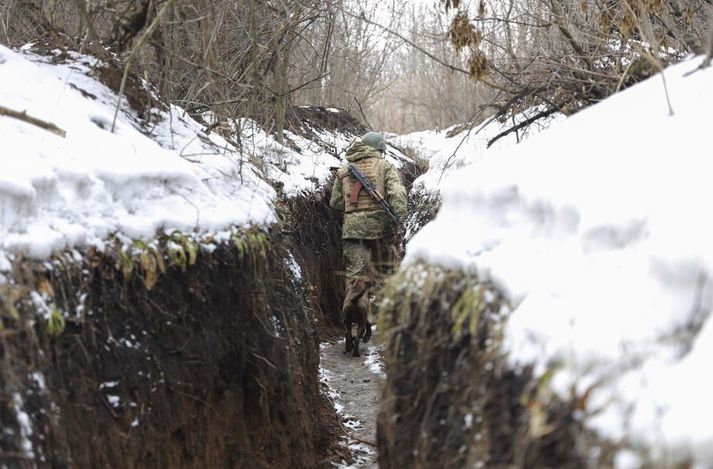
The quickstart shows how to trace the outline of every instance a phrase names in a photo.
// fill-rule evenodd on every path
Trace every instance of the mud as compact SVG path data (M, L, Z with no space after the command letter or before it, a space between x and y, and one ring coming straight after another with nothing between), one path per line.
M321 352L322 366L328 379L328 385L336 395L335 400L344 429L347 435L345 443L351 451L352 459L341 461L340 467L357 467L367 469L377 468L376 420L379 407L379 399L385 375L376 371L371 363L380 361L380 352L383 346L378 342L378 337L373 337L369 343L361 345L361 357L353 357L349 354L344 355L344 339L323 343Z

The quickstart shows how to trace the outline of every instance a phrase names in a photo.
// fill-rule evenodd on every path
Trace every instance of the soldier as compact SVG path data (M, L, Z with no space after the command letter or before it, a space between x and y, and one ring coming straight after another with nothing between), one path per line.
M373 276L376 272L379 282L386 275L390 274L396 261L395 236L406 216L407 197L405 189L396 168L383 157L386 147L383 136L376 132L368 132L348 149L346 154L347 164L340 168L337 172L331 195L330 205L333 209L344 211L342 234L348 290L357 278L363 278L373 285L375 280ZM355 165L359 171L368 178L388 203L398 222L395 222L378 201L371 197L365 189L360 189L355 178L350 173L347 167L351 164Z

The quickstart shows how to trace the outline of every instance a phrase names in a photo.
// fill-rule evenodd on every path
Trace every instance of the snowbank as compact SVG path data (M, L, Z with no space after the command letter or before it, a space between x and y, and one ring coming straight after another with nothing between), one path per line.
M66 139L11 117L0 117L0 138L3 142L0 177L0 249L41 258L67 245L100 244L109 234L117 232L133 238L152 237L158 229L192 231L222 230L233 224L265 223L275 219L271 205L275 195L273 189L256 175L254 169L219 136L201 134L201 126L174 106L168 113L155 109L152 113L160 120L151 131L152 139L139 130L141 122L127 106L119 113L114 134L110 132L117 98L111 90L88 75L96 59L75 54L68 63L58 65L28 51L16 52L0 46L0 105L55 124L66 132Z
M317 139L311 140L287 131L285 144L281 144L252 121L242 120L239 149L215 133L205 134L201 126L176 105L169 110L151 109L151 123L140 117L124 100L116 122L115 132L111 132L117 98L117 94L92 76L97 67L105 64L93 57L56 51L54 56L37 55L29 46L18 52L0 46L0 106L52 123L67 133L65 138L14 118L0 115L0 136L4 148L0 157L0 271L9 268L8 256L21 253L37 258L46 258L52 251L69 246L95 245L100 247L111 234L134 238L152 238L158 230L200 234L224 232L232 225L266 224L275 221L274 206L277 194L268 181L281 183L282 191L288 197L321 189L330 179L333 168L341 164L340 157L354 138L346 133L321 129L311 129Z
M489 153L509 148L522 141L563 120L564 116L558 113L538 120L524 129L503 134L508 130L543 111L541 107L534 107L505 120L490 118L472 128L460 130L456 126L440 131L422 131L394 137L393 141L399 145L417 150L419 156L429 161L429 171L414 182L414 189L430 192L438 190L441 182L446 174L480 161ZM488 147L489 140L499 137Z
M557 367L553 387L562 395L589 393L587 422L611 437L647 445L658 459L691 455L706 467L713 463L713 427L707 420L713 413L713 381L708 376L706 360L713 356L713 325L708 319L713 303L713 247L713 225L705 219L713 193L710 177L710 110L713 105L713 68L685 75L697 67L701 59L692 59L665 70L666 83L674 114L670 116L662 76L656 76L571 117L522 144L484 157L461 148L463 161L482 160L442 178L443 207L435 220L416 235L407 248L406 263L423 259L446 267L466 269L496 283L510 298L515 308L508 322L506 339L513 364L535 363L539 373Z
M357 138L347 133L335 132L312 127L313 140L289 131L285 131L285 141L282 145L253 121L244 118L240 124L242 134L241 143L243 149L247 154L255 156L264 162L266 175L271 180L280 183L285 196L291 197L318 190L331 180L333 170L341 165L346 150ZM391 159L392 163L400 165L399 160Z

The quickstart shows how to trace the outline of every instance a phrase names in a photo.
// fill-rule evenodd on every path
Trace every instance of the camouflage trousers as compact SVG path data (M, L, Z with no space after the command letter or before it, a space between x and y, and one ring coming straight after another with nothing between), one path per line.
M350 288L354 281L360 278L366 280L372 292L380 288L387 277L392 274L398 261L394 244L394 237L389 237L378 239L345 239L343 248L345 259L347 283L346 288Z

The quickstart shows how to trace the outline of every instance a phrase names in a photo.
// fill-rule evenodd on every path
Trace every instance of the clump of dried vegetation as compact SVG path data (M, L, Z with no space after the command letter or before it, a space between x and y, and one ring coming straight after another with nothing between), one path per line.
M552 375L534 376L530 368L515 369L508 364L502 347L504 326L509 309L507 302L493 285L464 272L452 271L420 263L410 265L395 276L385 288L379 318L379 330L386 341L384 357L388 379L383 390L378 423L379 465L384 468L409 467L556 467L560 468L611 467L613 460L612 446L586 430L578 414L576 401L564 401L548 392L548 382Z

